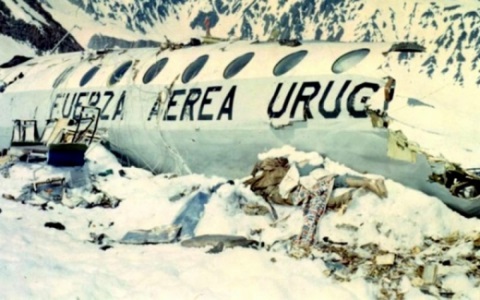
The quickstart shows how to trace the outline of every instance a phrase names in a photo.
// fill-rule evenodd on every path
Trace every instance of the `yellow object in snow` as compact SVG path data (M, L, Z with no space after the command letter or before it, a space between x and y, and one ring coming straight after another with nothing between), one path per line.
M416 162L416 157L419 149L418 145L410 143L405 135L400 131L389 131L387 151L387 155L392 158L409 162L414 163Z

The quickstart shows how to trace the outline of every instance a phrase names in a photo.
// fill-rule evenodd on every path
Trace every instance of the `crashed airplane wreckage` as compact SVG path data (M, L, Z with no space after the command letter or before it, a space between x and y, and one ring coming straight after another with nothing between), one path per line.
M19 64L7 64L0 68L0 78L3 82L0 89L0 135L8 136L12 132L13 120L38 120L39 127L46 120L75 118L84 105L100 108L99 129L107 130L107 139L112 149L128 158L132 162L156 172L198 173L213 174L233 178L247 174L249 168L257 159L258 152L288 144L305 151L317 151L358 171L376 173L439 198L449 206L466 216L480 216L480 202L476 199L480 191L480 177L446 161L442 162L428 156L399 133L388 130L388 101L394 101L395 79L386 78L382 66L387 56L424 51L424 47L409 43L342 43L283 41L275 42L219 41L202 43L193 39L190 44L147 49L111 50L60 54L19 60ZM372 96L380 94L383 101L375 104Z

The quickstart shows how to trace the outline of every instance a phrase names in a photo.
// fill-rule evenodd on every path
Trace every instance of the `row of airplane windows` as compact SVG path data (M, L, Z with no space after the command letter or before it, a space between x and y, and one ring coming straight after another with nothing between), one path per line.
M365 58L371 51L367 48L363 48L348 52L342 55L336 60L332 66L332 72L338 74L344 72L357 64ZM286 73L292 69L302 61L308 53L307 50L300 50L287 55L280 60L275 66L273 70L273 75L280 76ZM230 79L236 75L247 66L254 56L254 52L249 52L239 56L229 63L225 69L223 75L224 79ZM206 64L210 55L202 55L187 66L183 73L181 78L183 83L187 83L197 76ZM168 56L158 60L147 69L142 79L143 83L147 84L157 77L164 68L168 62ZM114 85L120 81L133 64L133 61L127 61L118 67L112 74L108 82L110 86ZM81 87L86 85L95 75L100 70L101 66L100 64L89 69L82 77L79 83ZM53 87L57 88L75 68L72 66L62 72L54 82Z

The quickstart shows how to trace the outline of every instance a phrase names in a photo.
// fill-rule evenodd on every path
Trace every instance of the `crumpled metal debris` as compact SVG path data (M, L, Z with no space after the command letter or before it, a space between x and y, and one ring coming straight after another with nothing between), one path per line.
M106 208L114 208L118 206L121 200L102 192L97 183L91 183L88 168L85 166L80 168L69 168L67 176L55 176L37 180L25 185L20 192L14 195L6 194L1 196L6 199L16 201L31 205L44 207L49 203L61 204L71 208L81 207L82 208L90 208L99 206Z
M418 144L411 141L400 131L389 131L388 146L388 156L392 158L406 161L414 163L418 155L424 155L429 163L432 171L428 179L438 183L446 187L453 196L470 199L479 198L480 194L480 174L476 174L476 169L466 169L461 167L460 164L449 161L443 157L431 155L425 150L421 148Z
M243 247L248 247L257 248L261 246L261 245L258 241L246 238L242 236L226 235L220 235L211 234L207 235L202 235L194 237L190 239L185 240L181 242L181 246L186 247L193 247L200 248L208 246L214 246L206 253L217 253L222 252L224 248Z
M159 226L149 230L139 230L131 231L127 232L124 236L119 242L125 244L129 244L144 245L149 244L170 243L176 241L178 237L181 230L181 226L175 225Z

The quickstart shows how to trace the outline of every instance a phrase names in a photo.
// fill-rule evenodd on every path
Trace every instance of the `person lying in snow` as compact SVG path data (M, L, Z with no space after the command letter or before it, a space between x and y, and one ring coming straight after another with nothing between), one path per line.
M291 175L291 173L295 173L296 167L290 165L288 159L283 157L278 157L274 158L268 158L262 161L257 162L251 173L252 177L243 183L249 185L252 191L266 200L281 205L299 205L303 203L302 199L298 199L298 192L303 189L308 191L313 189L316 182L312 182L312 176L301 178L299 173ZM375 194L382 199L388 196L388 194L383 179L370 179L363 177L348 174L340 175L331 174L320 166L312 170L310 174L318 180L328 176L333 178L333 189L338 188L363 188ZM327 208L337 208L351 200L353 190L350 190L338 196L328 198ZM281 189L286 185L286 190ZM286 183L289 179L290 183Z

